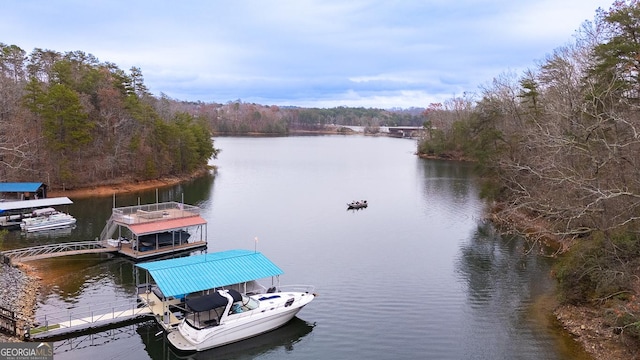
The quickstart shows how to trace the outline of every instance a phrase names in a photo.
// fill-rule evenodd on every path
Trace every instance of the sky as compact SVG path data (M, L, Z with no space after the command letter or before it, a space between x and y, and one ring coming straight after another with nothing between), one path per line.
M3 0L0 12L0 43L19 46L29 54L36 48L63 52L79 50L94 55L101 62L111 62L126 71L135 66L141 69L146 85L155 96L165 95L177 100L225 103L237 101L267 105L329 108L341 106L389 109L419 107L474 93L500 75L532 69L555 49L573 42L574 35L584 21L593 20L598 8L608 10L614 0L251 0L192 0L176 1L154 0Z

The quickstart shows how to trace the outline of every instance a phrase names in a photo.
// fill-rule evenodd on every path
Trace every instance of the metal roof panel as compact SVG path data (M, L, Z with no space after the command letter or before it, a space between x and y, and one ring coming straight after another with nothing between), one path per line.
M186 227L207 224L206 220L199 216L191 216L182 218L158 221L128 225L129 229L137 236L182 228Z
M0 192L36 192L39 187L43 185L43 183L31 182L5 182L0 184Z
M222 252L198 255L187 257L137 264L136 266L147 270L165 296L177 296L210 289L263 278L280 275L284 272L261 253L248 250L230 250Z
M68 197L56 197L54 198L46 198L44 199L32 200L12 201L0 202L0 213L4 211L13 210L26 209L30 209L46 207L59 205L63 205L74 204Z

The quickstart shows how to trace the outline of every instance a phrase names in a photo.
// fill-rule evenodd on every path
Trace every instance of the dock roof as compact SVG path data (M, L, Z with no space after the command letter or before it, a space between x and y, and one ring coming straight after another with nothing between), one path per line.
M44 183L32 182L4 182L0 184L0 193L3 192L36 192Z
M246 250L230 250L226 251L144 263L135 265L148 271L164 295L168 297L173 296L178 296L219 287L280 275L284 272L260 252Z
M49 198L34 200L8 201L0 202L0 213L11 210L33 209L53 206L60 205L66 205L74 203L67 197L56 197L54 198Z
M192 226L203 225L208 222L200 216L191 216L188 217L159 221L129 225L128 226L131 231L137 236L178 229Z

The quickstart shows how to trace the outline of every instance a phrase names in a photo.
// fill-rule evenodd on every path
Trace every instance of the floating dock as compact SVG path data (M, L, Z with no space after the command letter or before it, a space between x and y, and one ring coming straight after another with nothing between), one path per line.
M133 259L138 260L146 259L176 252L205 247L207 243L206 234L207 221L200 216L200 207L175 202L167 202L116 208L112 208L112 214L101 234L100 240L105 241L111 246L117 248L119 253Z
M67 197L54 197L56 198L51 198L28 200L6 201L0 201L0 227L11 228L20 226L22 219L32 217L34 209L35 210L54 206L67 205L74 203Z
M116 208L112 209L112 214L102 232L99 240L94 240L52 244L11 250L0 252L0 258L7 263L16 263L70 255L108 253L118 254L137 261L203 248L207 246L206 231L207 221L200 216L200 211L198 207L176 202L166 202L153 204Z
M70 309L57 312L52 312L42 316L38 321L37 327L27 329L25 337L33 340L46 339L99 328L115 324L152 316L152 309L135 301L125 300L107 305L91 306Z
M112 213L98 240L51 244L0 252L0 260L7 263L16 263L70 255L108 253L125 256L136 261L207 247L207 221L202 218L198 207L176 202L166 202L111 209ZM90 330L147 316L156 316L173 303L159 298L154 294L146 292L146 287L143 295L124 304L119 303L107 304L101 307L75 308L42 315L35 325L25 331L25 338L43 339L81 331ZM167 321L173 325L178 322L174 316Z

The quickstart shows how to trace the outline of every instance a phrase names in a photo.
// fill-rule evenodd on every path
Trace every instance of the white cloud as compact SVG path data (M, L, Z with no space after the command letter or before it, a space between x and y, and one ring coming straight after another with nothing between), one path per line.
M161 92L178 99L225 102L240 99L267 104L317 106L412 107L443 100L464 91L474 92L480 84L509 69L524 69L568 41L583 21L592 19L597 7L608 8L610 2L593 0L538 0L505 2L500 0L434 0L418 2L358 0L354 1L294 0L267 2L260 0L244 0L225 2L203 0L183 2L139 0L134 2L62 0L54 2L9 1L3 4L2 41L20 46L28 52L37 47L59 51L82 50L127 70L132 66L141 67L149 90L157 94Z

